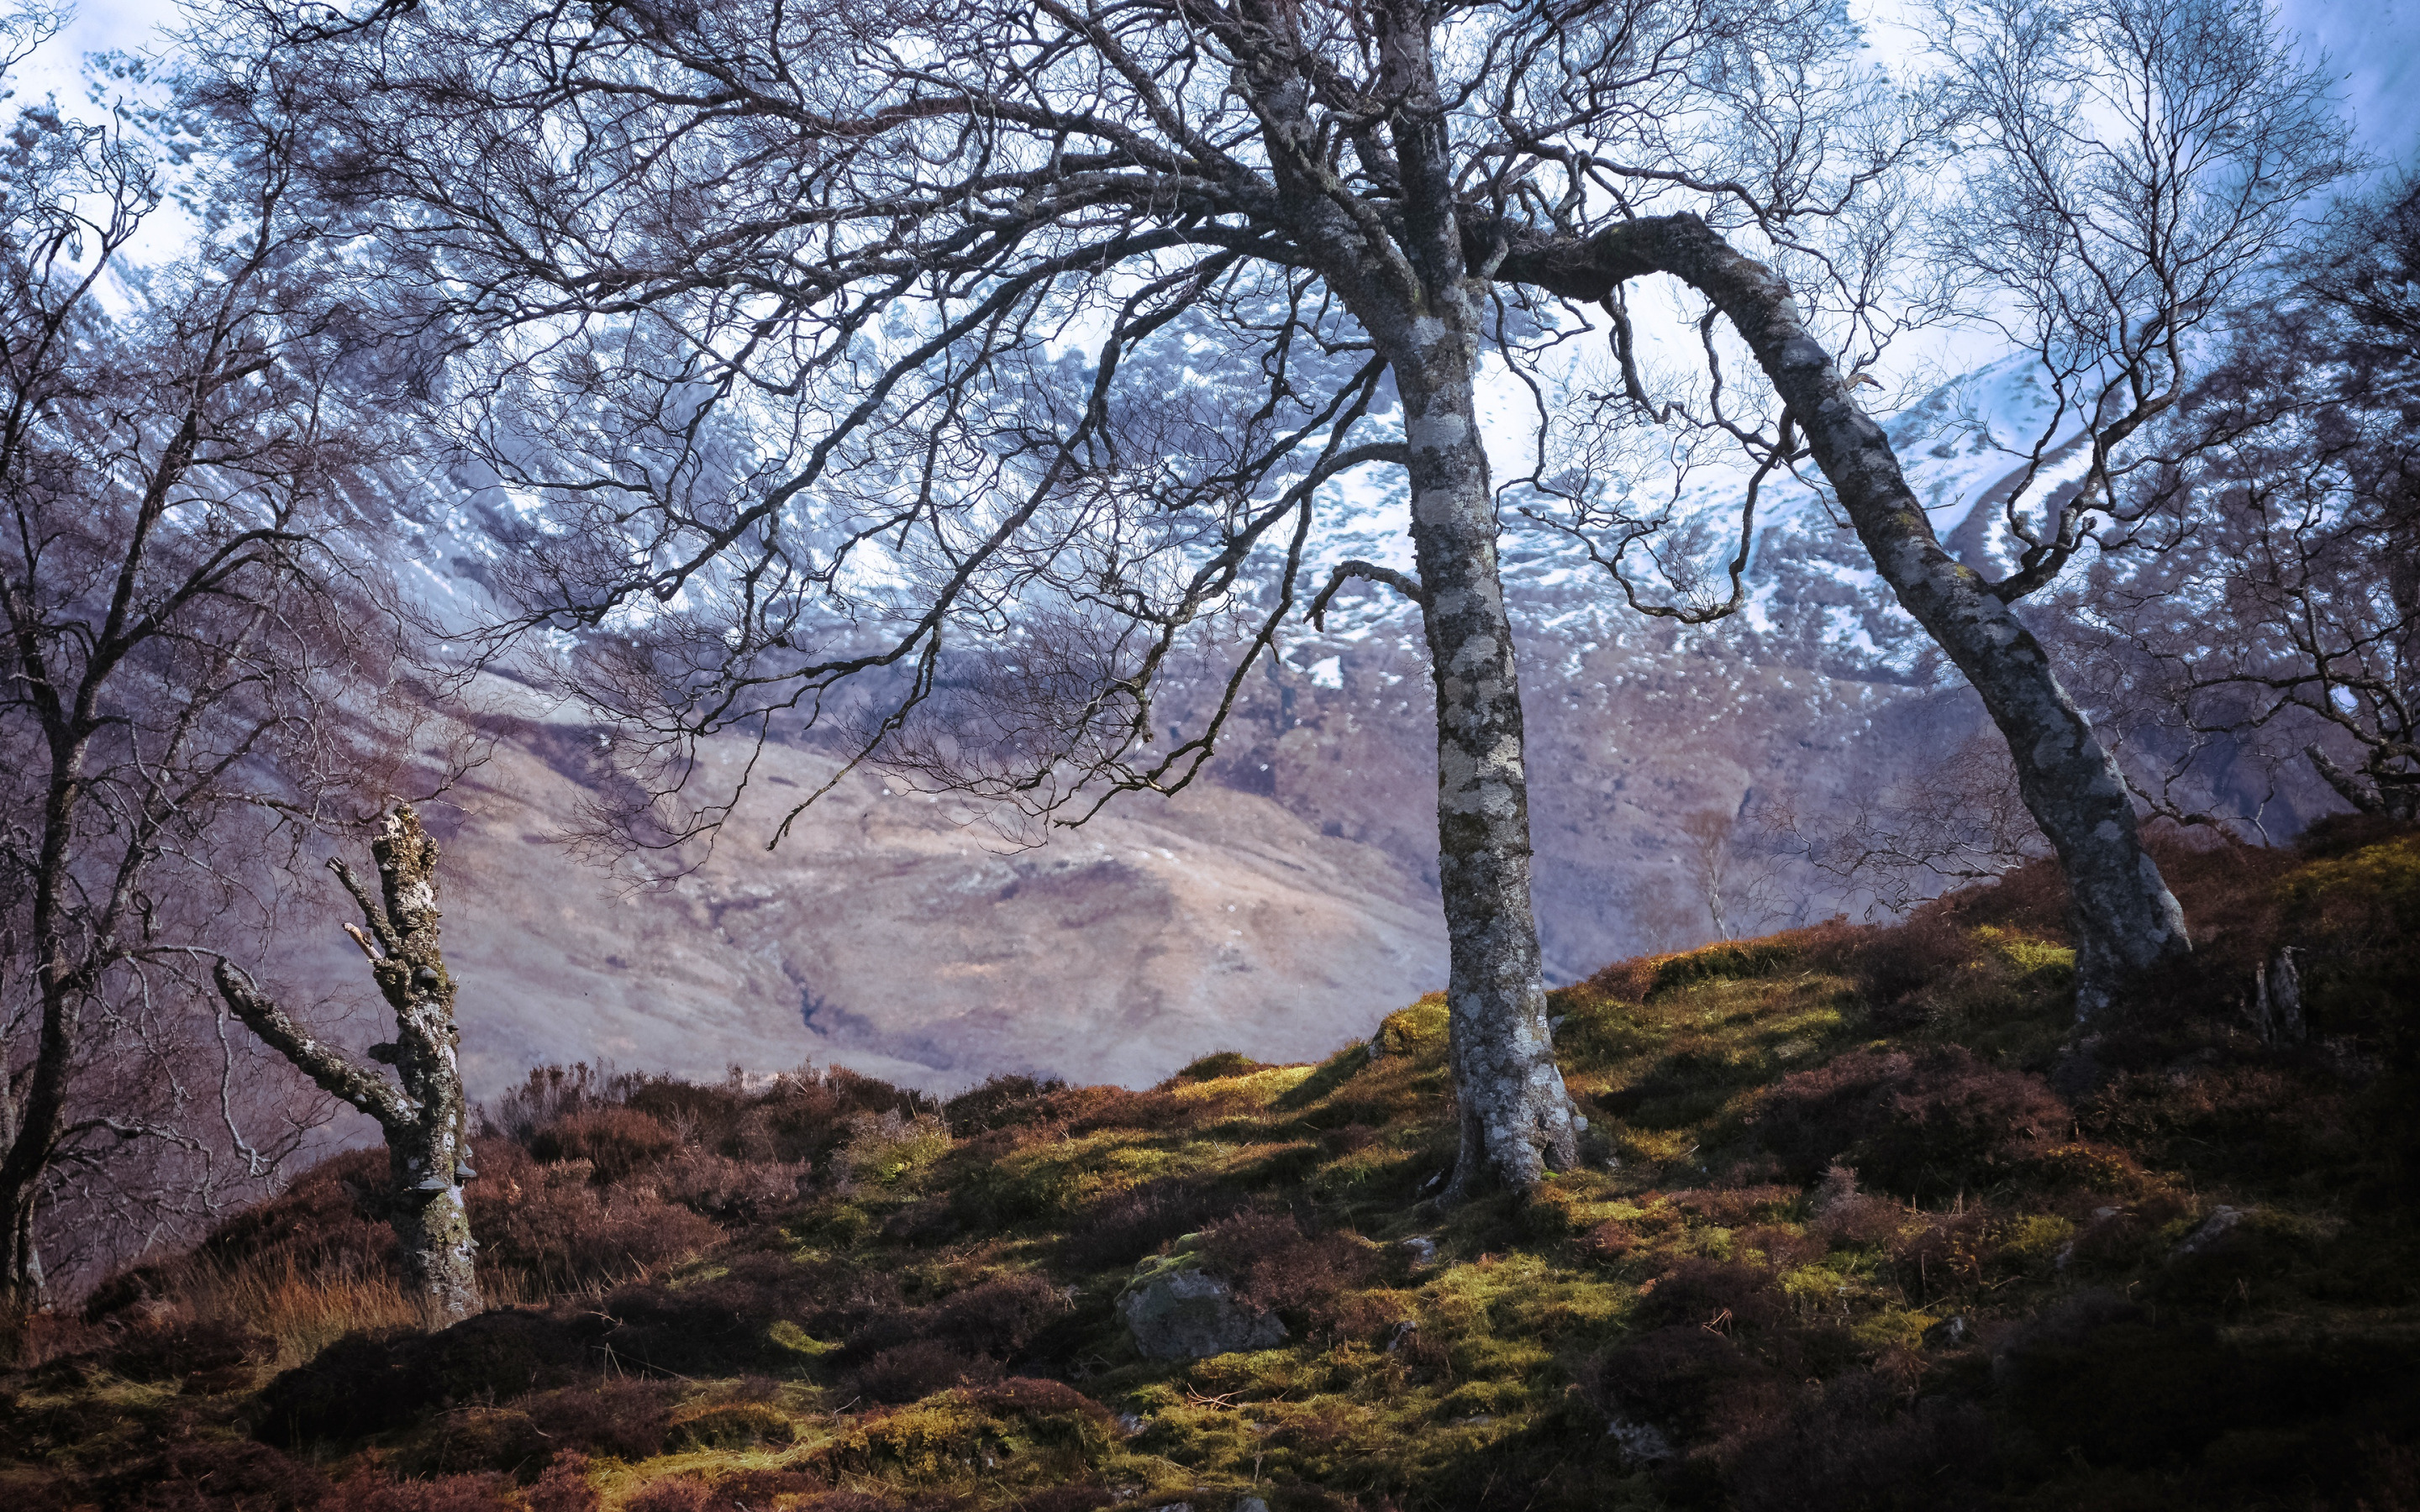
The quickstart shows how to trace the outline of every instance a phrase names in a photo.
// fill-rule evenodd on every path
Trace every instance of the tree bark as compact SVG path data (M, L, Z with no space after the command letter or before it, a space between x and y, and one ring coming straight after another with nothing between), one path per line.
M42 1180L52 1165L67 1119L68 1084L85 985L76 970L106 953L103 942L86 942L84 961L74 961L62 898L72 893L70 861L88 747L91 717L89 678L72 707L56 699L45 679L34 678L33 702L44 723L52 764L43 811L43 834L33 880L32 933L34 970L40 1004L36 1057L23 1105L11 1110L6 1153L0 1160L0 1310L24 1313L46 1309L51 1302L32 1227ZM19 668L44 666L22 636L16 659ZM11 620L23 625L29 616L12 612Z
M1902 604L1975 687L2009 748L2026 806L2058 854L2069 883L2078 951L2078 1028L2096 1027L2128 986L2190 952L2181 911L2142 842L2132 799L2113 759L2058 679L2043 648L1979 575L1947 554L1907 483L1885 433L1856 404L1835 362L1807 329L1785 280L1731 247L1695 214L1627 222L1589 239L1547 238L1499 225L1485 234L1510 248L1496 276L1579 299L1602 300L1622 280L1659 270L1680 277L1712 301L1738 330L1806 436L1809 447L1881 574Z
M340 861L331 865L363 913L367 929L346 926L369 959L374 978L396 1018L397 1040L372 1052L396 1065L401 1088L311 1035L222 959L213 974L221 995L240 1021L325 1090L360 1109L380 1123L391 1159L387 1219L397 1236L406 1288L436 1317L455 1320L480 1311L475 1254L461 1182L472 1176L454 1012L455 986L443 965L440 946L436 876L439 849L409 806L398 806L384 821L372 848L380 876L377 897Z
M1523 725L1512 636L1498 571L1495 505L1476 420L1471 370L1479 345L1477 311L1464 290L1441 301L1449 317L1415 319L1410 351L1395 366L1406 414L1414 544L1426 602L1423 616L1437 711L1439 876L1450 942L1450 1050L1459 1102L1460 1145L1450 1201L1494 1185L1528 1188L1547 1170L1573 1167L1581 1128L1553 1056L1531 897L1531 857Z
M1452 145L1434 70L1430 8L1404 0L1372 7L1393 154L1358 147L1367 168L1400 177L1403 223L1388 231L1340 211L1353 197L1333 177L1305 114L1309 81L1272 69L1259 102L1295 235L1324 254L1327 273L1388 362L1404 406L1413 538L1437 713L1439 881L1449 934L1450 1057L1459 1107L1459 1156L1445 1196L1454 1201L1497 1185L1525 1191L1549 1170L1575 1166L1582 1129L1553 1056L1532 903L1524 731L1512 628L1505 606L1497 550L1497 522L1472 385L1483 334L1484 282L1469 276L1454 194Z

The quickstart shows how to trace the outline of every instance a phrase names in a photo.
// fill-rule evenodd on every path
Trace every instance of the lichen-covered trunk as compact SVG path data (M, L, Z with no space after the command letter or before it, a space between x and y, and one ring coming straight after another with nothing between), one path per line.
M470 1317L480 1311L481 1302L475 1270L475 1249L461 1181L453 1176L458 1155L458 1142L449 1129L442 1138L389 1136L391 1187L389 1223L396 1236L405 1290L433 1317L451 1321Z
M382 1130L391 1159L387 1216L397 1238L406 1288L435 1319L460 1319L480 1310L473 1242L461 1186L473 1176L466 1136L468 1105L460 1077L455 1011L456 988L442 957L437 902L438 846L407 804L387 815L371 848L380 874L376 895L339 858L330 865L358 906L365 926L346 926L370 964L372 975L396 1017L396 1039L371 1048L370 1057L396 1068L399 1086L316 1037L260 992L251 979L223 958L214 968L214 982L231 1012L325 1090L373 1117Z
M391 1217L401 1245L407 1286L438 1316L459 1319L479 1311L480 1302L473 1263L475 1251L460 1183L471 1172L466 1136L468 1106L460 1077L455 1008L456 986L442 959L438 894L439 846L409 806L398 806L385 820L371 850L378 866L384 918L365 908L382 951L371 971L396 1016L398 1032L392 1055L411 1104L409 1116L386 1128L396 1210Z
M1733 249L1698 217L1684 214L1630 222L1587 240L1531 238L1506 258L1498 275L1586 298L1601 298L1616 282L1655 270L1677 275L1712 300L1741 333L1793 416L1873 561L1898 598L1974 686L2009 747L2027 808L2057 853L2069 880L2078 956L2078 1026L2091 1028L2125 988L2190 951L2181 911L2142 842L2133 802L2113 759L2059 680L2042 645L1980 577L1947 553L1906 482L1885 433L1855 402L1834 360L1805 326L1785 280Z
M1437 715L1440 884L1450 940L1450 1052L1460 1107L1460 1149L1450 1199L1494 1185L1528 1188L1546 1171L1576 1164L1577 1119L1553 1056L1531 899L1531 858L1523 728L1512 637L1498 570L1495 505L1476 421L1471 378L1478 347L1478 310L1464 289L1437 301L1446 316L1411 321L1409 351L1395 363L1406 414L1413 535L1421 583Z

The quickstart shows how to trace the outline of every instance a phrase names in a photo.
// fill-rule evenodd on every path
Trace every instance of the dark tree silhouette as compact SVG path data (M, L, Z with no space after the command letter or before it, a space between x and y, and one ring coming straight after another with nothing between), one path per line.
M349 351L346 322L297 260L302 243L286 222L279 128L266 116L224 116L218 146L186 162L184 186L208 227L187 260L162 270L132 267L128 248L176 185L157 135L179 131L176 120L80 125L45 104L22 111L0 147L0 1310L46 1304L37 1211L72 1177L161 1138L224 1152L259 1179L271 1147L246 1147L227 1103L169 1098L191 1119L180 1126L153 1114L158 1071L178 1057L129 1057L147 1039L199 1049L209 1030L174 1022L163 995L191 983L191 949L228 938L279 842L344 817L341 800L365 768L354 735L378 718L375 690L344 704L336 689L396 687L394 620L365 611L365 568L341 565L329 542L376 534L361 472L378 455L373 429L334 401L331 374Z

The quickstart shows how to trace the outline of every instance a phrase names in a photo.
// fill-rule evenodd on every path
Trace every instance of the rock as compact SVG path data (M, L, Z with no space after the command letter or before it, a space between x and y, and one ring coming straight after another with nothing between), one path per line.
M1609 1421L1607 1433L1615 1442L1625 1462L1643 1465L1658 1463L1673 1458L1674 1450L1670 1441L1660 1429L1650 1424L1634 1422L1616 1416Z
M1247 1496L1238 1500L1233 1505L1233 1512L1268 1512L1268 1505L1265 1501L1256 1496Z
M1928 1327L1921 1335L1923 1343L1931 1347L1952 1348L1967 1343L1973 1336L1973 1330L1968 1320L1962 1316L1951 1318Z
M1286 1337L1286 1329L1276 1317L1235 1299L1228 1283L1197 1269L1168 1270L1132 1286L1121 1299L1118 1307L1141 1354L1156 1360L1198 1359L1234 1351L1273 1348Z
M1410 1268L1416 1271L1427 1268L1435 1263L1436 1248L1435 1240L1426 1237L1416 1237L1401 1242L1397 1247L1404 1257Z
M2189 1233L2171 1252L2167 1258L2170 1264L2221 1247L2249 1215L2232 1207L2223 1205L2214 1208L2210 1216Z

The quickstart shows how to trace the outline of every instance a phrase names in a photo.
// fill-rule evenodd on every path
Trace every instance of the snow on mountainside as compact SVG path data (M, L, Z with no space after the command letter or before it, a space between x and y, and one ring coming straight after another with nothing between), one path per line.
M607 1057L625 1067L709 1074L733 1062L766 1071L813 1056L914 1085L950 1088L1006 1069L1142 1084L1208 1049L1248 1044L1260 1055L1315 1055L1444 979L1444 942L1434 891L1433 733L1423 647L1405 605L1348 589L1324 634L1289 630L1281 667L1249 680L1214 777L1176 801L1122 798L1099 820L1036 851L1010 853L932 800L869 776L840 788L768 856L763 814L744 809L706 870L674 889L624 895L551 843L589 780L583 733L543 717L523 721L465 790L450 833L449 949L465 980L465 1048L476 1091L492 1094L535 1060ZM1704 938L1709 918L1680 860L1679 825L1688 814L1780 794L1818 809L1844 782L1873 783L1872 750L1920 763L1964 736L1971 702L1911 674L1910 625L1885 599L1853 540L1802 487L1772 498L1756 551L1752 612L1686 633L1632 613L1566 539L1508 518L1504 568L1524 637L1541 926L1551 973L1566 980L1621 954ZM1994 544L1975 504L2004 486L2041 411L2025 364L2011 361L1969 375L1900 414L1888 427L1939 529L1965 553ZM488 563L512 548L520 522L474 490L405 504L420 541L413 570L429 603L465 620L481 611ZM1377 487L1331 511L1320 555L1405 560L1400 499ZM764 779L767 806L830 770L820 751L779 748ZM1693 502L1710 512L1736 506L1712 485ZM322 980L344 980L345 963L331 950Z

